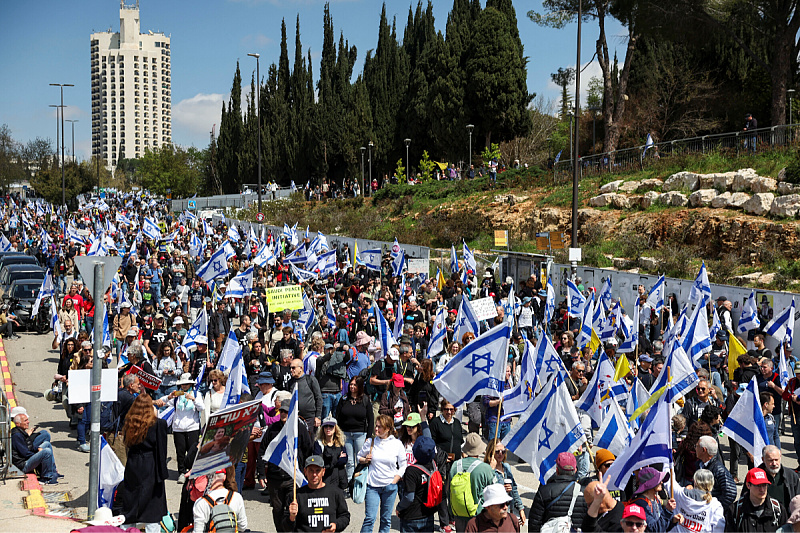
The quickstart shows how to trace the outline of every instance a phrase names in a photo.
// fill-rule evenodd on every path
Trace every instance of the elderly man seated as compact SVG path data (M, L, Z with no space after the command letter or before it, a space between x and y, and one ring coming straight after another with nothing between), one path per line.
M58 478L62 477L57 471L50 441L50 435L48 431L33 432L26 409L22 407L16 407L11 410L11 416L15 425L11 433L12 441L12 463L25 474L31 473L38 469L40 479L47 484L58 484Z

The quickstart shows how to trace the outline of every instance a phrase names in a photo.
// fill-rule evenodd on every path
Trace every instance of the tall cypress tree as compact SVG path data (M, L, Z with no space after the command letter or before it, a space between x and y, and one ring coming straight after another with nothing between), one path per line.
M243 123L241 103L241 75L238 60L230 95L227 113L223 105L223 109L218 146L219 158L218 156L220 180L225 194L232 194L238 192L241 181L239 174L239 165L243 134Z

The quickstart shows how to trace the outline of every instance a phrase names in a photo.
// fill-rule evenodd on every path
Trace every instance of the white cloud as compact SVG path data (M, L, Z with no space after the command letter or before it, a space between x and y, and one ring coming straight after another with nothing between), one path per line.
M261 47L265 47L270 45L274 43L274 40L267 36L261 33L256 34L250 34L245 36L241 39L241 43L244 48Z
M211 128L216 124L216 131L218 135L223 101L227 102L229 96L215 93L210 94L198 93L197 95L179 102L173 106L173 138L177 145L193 145L202 149L209 144Z

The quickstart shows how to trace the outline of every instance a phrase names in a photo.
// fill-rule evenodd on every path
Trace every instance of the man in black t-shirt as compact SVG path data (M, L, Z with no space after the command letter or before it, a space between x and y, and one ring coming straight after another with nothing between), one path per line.
M149 357L153 360L158 352L160 345L167 339L168 333L165 327L165 317L161 314L157 314L154 320L154 324L152 329L145 332L143 345L145 348Z
M319 455L314 455L306 459L304 473L308 485L297 489L295 501L289 502L287 497L287 504L284 510L284 517L281 530L288 531L317 532L326 531L344 531L350 523L350 514L348 510L344 494L341 489L332 485L328 485L323 481L325 473L324 459Z

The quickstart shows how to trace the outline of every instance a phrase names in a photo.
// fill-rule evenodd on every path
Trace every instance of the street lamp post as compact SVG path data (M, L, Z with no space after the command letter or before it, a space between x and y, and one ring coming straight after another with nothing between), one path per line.
M409 148L411 142L411 138L406 138L404 141L406 148L406 182L408 182L409 175L410 171Z
M578 221L579 167L579 131L580 97L581 48L582 0L579 0L578 4L577 31L577 53L575 73L575 110L574 114L575 124L574 147L572 156L573 160L573 182L572 215L571 247L569 257L572 268L572 278L575 279L577 275L577 264L580 259L580 250L578 247Z
M57 129L56 150L55 152L57 160L59 159L58 155L58 151L60 138L60 114L59 116L61 105L49 105L49 107L56 108L56 123Z
M74 84L61 84L51 83L50 86L56 86L60 87L61 99L61 103L60 107L62 108L61 117L61 129L62 133L61 144L61 157L62 161L61 163L62 185L62 206L66 205L65 192L65 181L64 166L63 162L64 158L64 139L65 135L64 124L64 110L63 87L74 87Z
M471 169L472 161L472 153L471 149L472 143L472 132L474 128L474 124L468 124L466 127L469 133L469 145L468 164Z
M256 53L247 53L248 56L256 58L257 64L257 95L256 112L258 131L258 144L257 142L258 150L258 212L262 214L262 167L261 144L261 132L260 113L259 109L260 103L260 54Z
M369 166L369 182L371 186L372 178L372 163L371 156L372 148L374 147L374 143L370 140L368 144L369 150L368 160ZM364 188L363 187L363 182L362 185L362 195L366 196L366 192Z
M76 119L67 119L66 122L70 122L71 123L72 135L71 133L72 139L72 161L74 164L75 160L75 156L74 137L74 123L80 121Z
M360 148L361 152L361 184L363 190L364 176L364 155L366 151L366 147L363 146Z

